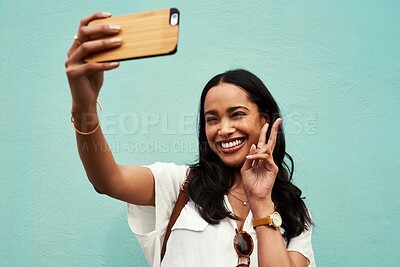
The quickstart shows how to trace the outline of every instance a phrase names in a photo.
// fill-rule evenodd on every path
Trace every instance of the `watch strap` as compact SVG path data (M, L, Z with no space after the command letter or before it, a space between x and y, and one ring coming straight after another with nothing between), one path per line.
M272 224L272 219L270 215L269 216L260 218L258 219L253 220L252 224L253 226L253 228L255 228L262 225L266 225L271 226Z

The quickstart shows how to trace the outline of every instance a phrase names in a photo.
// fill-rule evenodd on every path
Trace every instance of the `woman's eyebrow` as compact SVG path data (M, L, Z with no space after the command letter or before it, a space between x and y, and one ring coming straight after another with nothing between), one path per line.
M209 115L216 115L219 113L214 110L209 110L204 112L204 116Z
M227 109L227 113L228 111L229 113L234 111L238 109L242 109L241 108L246 110L249 111L250 111L247 107L243 106L233 106L235 107L231 107Z
M229 107L227 110L228 113L230 113L238 109L246 109L244 110L250 111L247 107L243 106L232 106L234 107ZM209 115L216 115L219 113L215 110L208 110L204 112L204 116Z

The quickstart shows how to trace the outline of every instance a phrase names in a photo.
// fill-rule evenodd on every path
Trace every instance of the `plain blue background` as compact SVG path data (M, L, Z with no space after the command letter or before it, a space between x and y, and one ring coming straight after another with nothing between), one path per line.
M207 81L216 74L232 68L242 67L250 70L262 78L282 108L289 153L295 158L296 168L294 181L302 190L315 221L313 244L318 266L399 266L397 251L400 246L399 150L400 54L400 5L398 1L200 1L82 1L0 1L1 36L0 95L0 148L0 266L147 266L142 251L126 222L126 204L97 194L88 182L76 150L75 135L70 123L71 100L64 67L67 50L72 42L80 19L96 11L107 11L117 15L176 6L182 13L178 54L172 56L123 62L119 69L106 74L106 81L99 98L105 109L101 114L102 126L119 164L147 164L157 161L170 161L182 164L196 160L196 118L200 92Z

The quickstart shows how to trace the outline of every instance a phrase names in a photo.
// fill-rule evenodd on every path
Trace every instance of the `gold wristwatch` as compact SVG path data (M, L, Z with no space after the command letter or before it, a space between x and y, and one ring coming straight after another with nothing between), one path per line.
M253 220L252 224L254 229L255 228L258 226L265 225L266 225L274 227L275 229L279 229L279 228L282 224L282 219L279 213L275 211L276 212L274 212L266 217L261 218Z

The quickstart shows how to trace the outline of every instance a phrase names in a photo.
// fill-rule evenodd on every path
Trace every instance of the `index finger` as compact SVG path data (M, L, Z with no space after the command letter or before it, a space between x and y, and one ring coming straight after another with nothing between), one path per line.
M278 129L282 121L281 117L280 119L279 117L274 123L271 130L270 136L268 141L268 145L270 148L271 153L272 153L275 147L278 131Z
M93 21L99 19L104 19L110 17L111 15L110 13L102 12L97 12L81 20L80 25L77 32L76 37L79 41L81 43L82 43L89 40L90 38L86 35L88 35L87 30L89 24Z
M257 148L261 148L265 145L266 141L266 136L269 126L269 125L267 122L262 128L260 134L259 140L257 146Z
M75 36L74 41L71 46L67 53L68 57L72 54L72 52L78 48L82 43L87 41L89 39L86 36L84 29L88 26L91 21L98 19L103 19L112 16L110 13L104 12L96 12L98 13L94 13L87 17L83 18L80 22L78 30Z
M84 26L88 26L91 21L98 19L106 18L111 16L111 13L105 12L96 12L98 13L91 14L91 15L87 17L82 19L80 23L80 27Z

